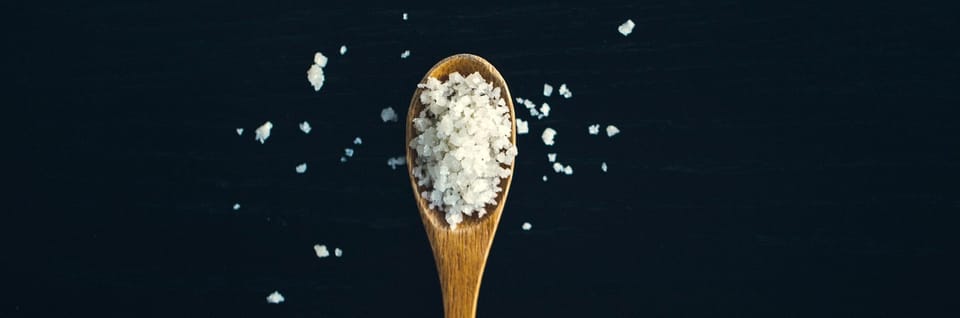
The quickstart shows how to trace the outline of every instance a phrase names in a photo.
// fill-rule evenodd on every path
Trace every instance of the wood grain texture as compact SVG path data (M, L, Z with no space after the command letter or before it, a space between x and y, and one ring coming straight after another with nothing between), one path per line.
M511 175L502 180L500 186L503 190L498 197L496 206L488 206L486 215L482 217L465 217L456 229L451 229L446 222L442 212L431 209L427 200L420 195L425 190L419 187L413 173L413 169L417 154L408 145L416 133L411 121L424 109L419 98L423 88L418 88L413 95L408 112L405 143L408 174L421 217L434 255L442 289L445 317L450 318L475 317L480 285L484 269L512 181L514 164L510 165ZM517 146L515 125L516 115L507 84L495 67L481 57L470 54L457 54L444 59L439 62L428 71L421 82L425 82L427 78L432 77L445 81L450 73L458 72L465 76L477 71L495 87L499 87L509 109L511 120L511 142Z

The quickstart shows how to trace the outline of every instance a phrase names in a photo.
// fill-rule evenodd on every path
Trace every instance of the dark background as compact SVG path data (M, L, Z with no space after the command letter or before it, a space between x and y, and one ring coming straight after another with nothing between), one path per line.
M478 308L481 317L929 317L956 314L956 230L958 223L960 56L957 13L952 7L925 2L677 1L479 3L475 5L396 3L159 3L122 1L90 3L4 4L5 77L14 81L3 104L9 198L3 205L3 294L0 316L95 317L441 317L442 305L434 264L404 170L390 170L386 158L403 154L403 123L381 123L379 110L392 105L403 117L414 87L428 68L447 55L471 51L498 66L514 94L553 106L551 117L531 122L531 134L519 137L520 154L513 185L487 267ZM323 89L315 93L304 77L316 50L330 57ZM574 98L542 97L542 83L569 84ZM588 124L616 124L623 132L614 138L587 135ZM576 169L573 176L554 175L546 158L549 151ZM311 247L317 243L344 248L344 257L317 259ZM253 140L253 130L267 119L276 126L264 145ZM356 135L365 141L346 165L337 161ZM557 145L548 149L538 137L546 126L558 129ZM617 26L629 18L638 24L630 37L617 34ZM266 304L265 297L277 289L287 298L281 305ZM307 136L296 125L306 119L315 129ZM301 161L310 165L304 176L293 171ZM531 232L519 229L525 220L534 224ZM336 53L342 43L350 48L344 57Z

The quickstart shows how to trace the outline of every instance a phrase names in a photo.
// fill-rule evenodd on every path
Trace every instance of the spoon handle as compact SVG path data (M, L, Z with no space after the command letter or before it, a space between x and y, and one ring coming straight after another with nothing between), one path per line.
M442 289L445 318L476 318L476 310L481 280L492 241L492 233L488 227L480 226L475 228L452 231L445 229L433 229L435 235L429 235L432 242L433 250Z

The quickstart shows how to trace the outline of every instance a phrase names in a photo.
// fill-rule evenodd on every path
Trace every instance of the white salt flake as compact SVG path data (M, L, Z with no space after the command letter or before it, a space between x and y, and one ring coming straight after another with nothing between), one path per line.
M342 156L341 158L340 156L340 161L341 163L345 163L347 160L347 158Z
M612 137L617 134L621 132L620 131L617 127L612 125L608 125L606 128L606 135L607 133L608 137Z
M624 36L626 36L632 33L633 29L635 26L634 22L632 20L628 19L627 21L622 24L618 27L618 32L620 33Z
M588 130L589 134L593 135L597 135L599 133L599 129L600 125L599 124L596 124L588 126Z
M557 157L557 154L555 153L548 153L547 155L549 163L550 162L555 162Z
M345 55L348 49L347 50L347 46L343 45L342 45L339 50L340 55Z
M523 121L522 119L518 118L516 120L516 124L517 134L525 134L529 133L529 126L527 121Z
M260 141L262 145L269 137L274 124L269 121L265 122L265 123L255 130L255 140Z
M320 52L316 52L314 58L314 63L321 67L321 68L326 66L328 61L328 58Z
M362 140L361 137L356 137L353 142L353 144L359 145L362 144Z
M522 104L524 103L524 99L520 97L516 97L515 99L518 104Z
M546 83L545 82L543 89L543 95L547 97L551 96L553 91L553 87L550 85Z
M407 13L403 13L402 15L402 19L405 21L408 20L408 15Z
M313 248L314 248L317 257L320 258L324 258L329 256L330 255L329 251L325 245L316 244Z
M607 172L608 168L606 163L604 162L603 161L601 165L601 169L603 172Z
M304 132L305 134L309 134L312 129L312 128L310 125L307 121L305 121L299 124L299 126L300 130Z
M400 57L403 59L404 59L408 58L411 54L410 50L405 50L405 51L401 53Z
M540 111L544 117L550 116L549 115L551 108L548 103L543 103L540 109Z
M344 152L347 158L348 157L352 157L354 153L354 150L351 148L346 148L345 147Z
M243 128L236 128L236 131L238 135L243 135L241 134L245 131L244 130Z
M444 218L453 231L467 216L483 217L489 205L495 204L499 193L503 191L499 186L501 180L511 175L511 167L517 154L517 149L510 139L512 128L511 116L500 87L496 87L477 72L464 76L456 72L448 74L448 80L443 82L432 76L417 86L423 90L418 96L425 109L411 122L418 134L408 145L417 155L412 172L419 186L430 189L419 194L429 203L430 207L445 212Z
M308 80L315 90L315 91L319 91L322 87L324 83L325 79L324 73L322 67L314 63L308 70L307 75Z
M335 248L334 253L335 256L337 257L341 257L343 254L342 250L339 248Z
M277 291L272 292L274 293L269 294L266 298L267 302L271 304L278 304L284 302L285 300L284 296L283 296Z
M523 103L524 106L529 109L533 109L536 107L535 103L530 100L524 100Z
M545 145L549 146L553 146L554 144L554 139L557 133L557 131L553 129L548 127L543 132L541 137Z
M552 166L553 170L557 173L562 173L564 170L564 166L561 164L557 162L555 162Z
M542 178L543 182L547 182L548 179L546 175L543 175Z
M383 122L387 122L392 121L397 122L398 118L396 113L392 107L383 108L380 115Z
M530 108L529 110L532 117L542 118L542 116L538 111L536 108Z
M241 205L239 203L235 203L233 206L233 210L235 210L235 211L240 209Z
M568 175L572 175L573 174L573 170L571 166L570 165L566 165L568 166L564 167L564 171L563 169L564 174Z
M305 173L307 169L307 164L305 163L301 163L295 167L295 171L299 174Z
M565 98L569 99L570 98L572 97L572 93L566 85L565 82L563 85L562 83L559 89L558 88L558 93Z
M392 168L390 169L396 170L396 167L405 165L406 161L404 156L400 156L396 157L388 158L387 165L388 165Z
M527 222L524 222L522 225L522 229L525 231L528 231L533 228L532 227L531 223Z

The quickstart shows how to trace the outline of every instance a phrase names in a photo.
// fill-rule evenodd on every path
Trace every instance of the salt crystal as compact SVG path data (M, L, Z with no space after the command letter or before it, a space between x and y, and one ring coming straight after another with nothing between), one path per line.
M542 118L541 114L538 112L536 108L531 108L529 109L531 117L535 117Z
M558 93L563 96L563 97L568 99L572 97L572 93L568 88L565 83L563 85L562 83L559 89L558 88Z
M388 158L387 165L388 165L392 168L390 169L396 170L396 167L405 165L405 157L403 156L400 156L396 157Z
M300 130L304 132L305 134L309 134L309 133L312 129L312 128L308 122L305 121L299 124L299 126Z
M632 31L635 26L634 22L632 20L628 19L627 21L622 24L618 27L618 32L625 36L629 35Z
M405 50L405 51L401 53L400 57L403 59L404 59L410 56L411 54L410 50Z
M266 299L268 303L273 304L277 304L281 303L285 301L285 299L278 291L274 291L274 292L267 296Z
M307 168L307 164L305 163L301 163L301 164L296 166L295 169L298 174L301 174L306 172Z
M408 20L408 15L407 13L403 13L402 15L402 19L405 21Z
M547 155L549 163L550 162L555 162L556 160L557 154L555 153L548 153Z
M571 175L573 174L573 170L571 166L569 165L568 165L564 168L563 172L567 175Z
M535 103L534 103L530 100L524 100L523 103L524 106L529 109L533 109L536 107Z
M269 121L265 122L265 123L255 130L256 135L255 136L255 140L256 140L260 141L262 145L265 141L265 140L269 138L272 127L273 129L273 124Z
M346 148L345 147L344 152L347 157L352 157L354 153L354 150L351 148Z
M337 257L341 257L343 253L341 249L339 248L335 248L334 253L335 256Z
M233 207L233 211L234 209L235 211L240 209L240 207L241 207L239 203L235 203Z
M518 104L523 104L524 100L523 98L519 97L518 97L515 99Z
M243 128L236 128L236 131L238 135L242 135L242 134L244 130Z
M320 258L324 258L329 256L330 255L329 251L326 246L327 245L321 245L317 244L313 246L317 257Z
M603 161L601 165L601 169L603 172L607 172L608 168L606 163L604 162Z
M554 163L552 166L552 167L556 173L560 173L564 171L564 167L562 164L558 163Z
M518 118L516 119L517 133L518 134L525 134L529 133L529 126L527 121L523 121L522 119Z
M620 131L617 127L612 125L608 125L606 128L606 135L607 133L608 137L612 137L620 132Z
M347 46L343 45L342 45L339 50L340 55L345 55L345 54L347 51Z
M554 145L554 139L557 133L557 131L553 129L548 127L543 132L541 137L545 145L550 146Z
M600 125L599 124L596 124L588 126L588 130L589 134L593 135L597 135L599 133L599 129Z
M549 116L549 115L551 108L547 103L543 103L540 109L540 111L543 115L544 117Z
M547 97L551 96L553 91L553 87L550 85L545 83L543 89L543 95Z
M399 120L396 113L392 107L383 108L380 115L383 122L395 121Z
M358 144L356 145L362 144L362 140L361 137L356 137L353 142L353 144Z
M546 175L543 175L542 178L543 182L547 182L548 179Z
M325 79L324 73L322 67L314 63L308 70L307 75L308 80L315 90L315 91L319 91L322 87L324 83Z
M328 58L320 52L316 52L314 58L314 63L321 67L321 68L326 66L328 61Z
M340 156L340 162L343 163L347 161L347 158L342 156L341 158Z
M524 222L522 225L522 229L526 231L530 230L532 227L532 225L528 222Z

